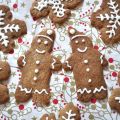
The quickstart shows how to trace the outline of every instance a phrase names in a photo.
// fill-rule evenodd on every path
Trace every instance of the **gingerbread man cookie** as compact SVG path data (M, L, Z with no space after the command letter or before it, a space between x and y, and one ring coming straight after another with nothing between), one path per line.
M50 19L55 23L62 23L66 21L70 15L71 14L70 10L73 9L79 5L84 1L82 0L36 0L33 4L31 10L31 14L34 20L36 20L43 17L49 16Z
M2 83L3 81L8 80L9 76L10 78L11 71L10 67L8 63L9 62L1 61L0 62L0 104L2 104L6 103L9 99L9 92L7 86Z
M87 102L91 100L91 98L102 99L106 98L107 96L107 89L105 81L103 75L103 69L106 65L107 67L107 60L96 50L93 47L91 39L85 35L72 28L70 29L69 30L69 34L71 41L72 51L73 51L72 55L68 58L63 66L66 71L70 70L73 71L74 77L76 82L76 86L77 90L78 100L85 102Z
M79 109L75 106L74 107L73 103L69 103L65 106L66 107L61 110L60 111L59 116L59 120L81 120L80 113Z
M48 114L44 114L41 118L40 120L56 120L55 114L53 113L49 114L48 116Z
M91 18L91 22L92 26L96 27L96 28L100 29L101 37L105 44L111 44L118 43L120 40L120 33L119 35L120 31L120 1L118 0L103 0L103 2L99 10L98 10L94 13L92 14Z
M109 104L112 109L117 110L120 114L120 88L117 88L113 90L112 93L112 94L109 99Z
M50 96L51 98L50 91L50 87L49 85L51 76L53 71L58 71L60 70L62 66L60 61L56 58L51 55L51 53L54 43L55 36L55 32L51 29L47 29L49 30L44 30L39 34L36 36L31 45L31 47L29 51L18 59L18 65L20 66L21 72L22 74L21 79L16 91L15 96L17 102L25 102L29 100L32 96L34 102L39 106L45 106L49 105L50 101Z
M0 6L0 50L6 53L8 53L12 51L15 45L14 40L14 39L19 37L27 33L27 30L25 22L20 20L16 19L12 21L11 22L12 17L12 13L11 13L9 8L7 6L1 5Z

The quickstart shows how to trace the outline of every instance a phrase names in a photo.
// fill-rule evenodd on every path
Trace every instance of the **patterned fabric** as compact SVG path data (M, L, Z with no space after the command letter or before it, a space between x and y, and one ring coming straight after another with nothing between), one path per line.
M99 7L102 1L99 4L99 0L85 0L85 1L82 8L78 8L77 10L73 11L72 10L72 15L68 22L66 23L62 26L55 26L54 24L50 23L50 20L46 18L41 20L37 22L33 21L30 15L29 10L31 6L31 4L30 0L0 0L0 4L4 3L5 4L9 6L13 12L13 17L25 20L27 24L28 28L28 34L17 40L15 50L8 54L9 55L4 55L0 52L0 58L4 59L10 62L11 67L12 71L12 75L9 81L9 88L10 96L11 98L9 103L0 106L0 120L35 120L39 120L43 113L55 112L56 113L56 117L58 117L58 111L59 109L64 107L65 104L69 102L73 102L77 105L81 112L81 114L82 120L86 119L87 120L91 119L92 120L114 120L120 120L120 115L116 112L110 109L109 105L107 101L107 100L100 101L96 101L96 99L95 98L91 99L91 102L86 104L78 102L76 98L77 97L76 92L75 85L75 81L73 77L72 73L64 73L64 71L59 72L54 74L51 79L51 94L52 92L51 104L50 106L46 108L36 107L36 106L31 100L29 103L25 104L18 104L17 106L14 97L15 87L16 89L21 74L17 66L16 60L17 60L19 56L23 54L30 46L33 36L40 32L43 28L52 28L56 30L57 31L57 35L53 52L53 55L60 58L64 62L69 56L71 52L71 48L69 44L70 42L68 37L67 32L68 27L73 27L89 36L92 36L94 45L94 48L99 50L99 51L105 55L108 60L109 64L109 68L108 69L104 71L104 75L109 91L109 96L112 90L112 89L118 87L117 80L117 76L118 72L120 69L120 45L118 45L110 47L106 47L100 38L99 32L94 28L91 28L90 23L90 17L93 11L97 10Z

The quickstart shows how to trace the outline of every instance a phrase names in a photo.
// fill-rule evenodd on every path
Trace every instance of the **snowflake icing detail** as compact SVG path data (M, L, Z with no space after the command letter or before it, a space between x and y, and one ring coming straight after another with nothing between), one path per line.
M120 26L120 19L119 10L120 12L119 5L115 2L117 1L110 0L109 4L108 2L109 7L111 10L110 15L107 14L107 13L104 15L100 14L100 16L96 17L102 20L101 21L105 20L109 20L109 25L107 25L107 27L109 30L105 32L109 34L109 38L113 38L111 37L115 36L116 33L115 32L116 29L118 29L117 25Z
M65 113L69 116L66 118L63 116L62 115L62 119L67 120L73 120L75 119L70 117L75 117L76 115L77 114L72 114L72 110L68 110L70 111Z
M64 15L65 9L64 8L64 4L62 4L60 0L42 0L36 4L38 4L38 5L34 7L36 9L40 11L45 8L49 6L49 5L53 7L51 8L55 11L53 11L56 15L58 17L63 17Z
M3 44L6 48L7 47L9 42L8 37L6 34L10 31L11 32L15 32L13 31L18 32L20 28L19 29L19 25L12 24L8 24L5 26L0 28L0 42L2 42L2 46ZM6 23L2 22L4 21L4 18L3 18L5 14L5 13L2 12L4 11L0 10L0 25L4 25Z

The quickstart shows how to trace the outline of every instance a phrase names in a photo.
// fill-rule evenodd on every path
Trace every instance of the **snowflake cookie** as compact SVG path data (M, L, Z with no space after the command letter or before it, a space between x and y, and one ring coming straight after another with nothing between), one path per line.
M69 103L64 107L66 108L61 109L59 113L59 120L81 120L80 113L79 109L75 106L74 107L73 103Z
M116 111L120 113L120 88L117 88L113 90L112 93L112 94L109 99L109 103L111 108L115 110L118 110Z
M18 60L18 64L20 67L22 75L21 78L20 82L18 86L15 95L17 103L18 102L24 102L28 101L32 96L33 99L33 103L34 101L36 105L41 106L48 106L50 102L50 96L51 98L50 89L49 82L50 84L50 78L52 74L52 72L57 71L58 71L61 69L62 65L58 58L53 57L51 54L54 43L55 38L55 34L54 30L50 29L46 29L48 30L43 30L41 33L36 36L31 45L31 47L29 51L24 55L21 56Z
M55 114L53 113L49 114L48 116L48 114L44 114L41 118L40 120L56 120Z
M5 83L1 83L4 81L9 79L11 72L10 66L9 66L8 62L4 61L0 61L0 104L2 104L6 103L9 99L9 93L8 89L6 85L3 84Z
M25 22L20 20L14 19L16 20L11 21L12 17L12 13L11 13L9 8L7 6L1 5L0 6L0 50L6 53L8 53L12 51L13 51L14 45L15 47L14 39L19 37L27 33L27 30Z
M31 14L34 20L36 20L43 17L48 16L49 16L51 20L55 23L61 23L65 22L66 18L67 20L68 18L69 17L71 13L70 10L73 9L79 5L84 1L82 0L36 0L33 4L31 10Z
M101 37L105 44L111 44L118 43L120 40L120 33L119 35L120 31L120 0L103 0L103 2L99 10L98 10L94 13L92 14L91 21L92 26L96 27L96 28L100 29Z
M107 60L105 59L103 55L100 54L97 50L93 48L93 45L91 39L85 35L79 32L73 28L71 28L67 31L69 31L69 35L71 40L72 51L73 51L72 55L67 59L63 65L65 71L73 71L74 76L76 83L76 89L79 102L80 101L84 102L88 102L93 98L99 99L103 99L107 97L107 87L104 79L103 72L103 68L107 66L108 64Z

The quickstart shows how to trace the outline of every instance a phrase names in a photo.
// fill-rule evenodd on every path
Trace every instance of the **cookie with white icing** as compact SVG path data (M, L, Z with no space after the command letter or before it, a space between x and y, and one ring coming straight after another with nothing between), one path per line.
M105 44L110 44L108 45L112 44L117 43L120 41L120 33L119 35L120 31L120 0L103 0L103 2L99 10L98 10L92 14L91 18L91 22L92 26L93 26L100 30L102 40L103 40Z
M2 104L6 103L9 99L9 91L6 85L4 85L3 81L8 80L10 76L11 72L10 66L9 66L8 62L4 61L0 61L0 104Z
M111 108L112 109L113 109L120 113L120 88L117 88L113 90L111 95L109 99L109 104Z
M15 43L14 42L15 38L17 38L27 33L27 30L25 22L21 20L15 19L16 20L11 20L12 18L12 14L9 8L10 7L8 7L4 5L0 5L0 50L4 52L4 53L8 53L14 50L12 49L15 47Z
M59 59L52 56L51 54L53 47L55 38L55 34L54 30L50 29L45 29L33 39L33 42L31 43L31 47L28 52L21 56L18 60L18 64L20 68L22 74L21 79L15 93L15 97L17 102L25 102L29 100L32 96L33 103L34 102L39 106L48 106L50 102L50 98L51 96L50 91L50 87L49 85L51 76L53 71L58 71L60 70L62 66L60 61Z
M107 87L104 79L103 72L104 67L106 67L108 62L107 61L104 57L104 56L100 54L97 50L93 48L92 42L90 38L74 29L75 28L71 28L68 30L71 42L72 52L73 52L69 58L67 59L63 65L65 71L73 71L74 76L76 83L76 87L78 99L79 101L88 102L93 98L100 99L98 100L103 99L107 97Z
M44 114L40 119L41 120L56 120L55 114L53 113L49 114L48 116L48 114Z
M34 2L31 9L31 14L34 20L36 20L43 17L49 16L49 17L51 20L52 21L55 23L62 23L66 21L66 19L68 19L71 14L70 10L75 8L80 5L83 1L84 0L38 0Z
M59 115L59 120L81 120L80 113L80 111L76 105L75 107L73 103L68 103L67 106L66 104L64 108L60 110Z

